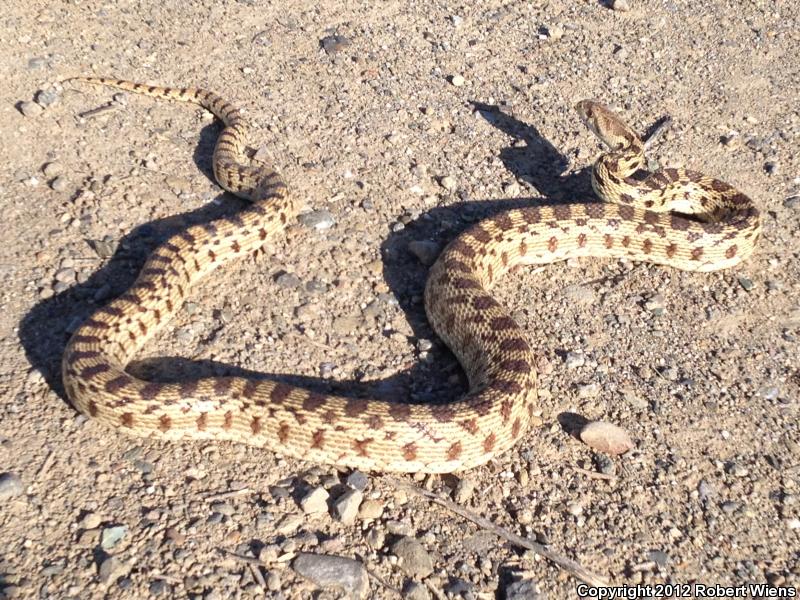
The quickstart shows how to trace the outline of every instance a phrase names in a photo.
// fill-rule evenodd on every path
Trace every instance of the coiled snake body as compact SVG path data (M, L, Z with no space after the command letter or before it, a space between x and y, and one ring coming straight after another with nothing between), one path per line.
M644 165L644 145L634 132L606 107L586 100L576 106L585 123L612 149L599 158L592 173L595 190L605 202L523 208L504 212L475 224L449 244L430 270L425 290L425 310L434 329L457 357L469 378L469 391L459 401L439 406L333 396L267 380L236 377L215 377L177 383L143 381L124 371L129 360L180 307L191 288L203 277L233 259L258 252L267 241L295 218L297 208L279 173L251 163L246 156L247 124L238 110L216 94L198 89L169 89L100 78L78 78L146 95L195 103L214 113L225 125L214 150L213 171L221 187L252 202L246 211L187 229L165 241L150 255L137 280L125 293L91 315L71 337L63 357L62 373L66 392L77 409L95 419L136 435L169 439L191 438L239 441L310 461L381 471L448 472L476 467L512 446L526 431L537 399L534 357L523 331L487 290L511 267L522 264L542 264L581 256L622 257L696 271L709 271L734 266L751 253L760 233L760 216L749 198L721 181L680 169L665 169L638 180L633 174Z

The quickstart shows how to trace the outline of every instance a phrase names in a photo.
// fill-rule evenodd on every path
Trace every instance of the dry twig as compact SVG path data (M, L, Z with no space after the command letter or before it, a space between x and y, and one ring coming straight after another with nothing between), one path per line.
M598 587L610 585L606 580L576 562L557 554L537 543L517 535L481 516L465 508L450 500L406 482L389 477L384 479L399 487L405 489L430 500L473 522L483 528L494 533L514 545L528 549L557 565L576 578L590 585Z

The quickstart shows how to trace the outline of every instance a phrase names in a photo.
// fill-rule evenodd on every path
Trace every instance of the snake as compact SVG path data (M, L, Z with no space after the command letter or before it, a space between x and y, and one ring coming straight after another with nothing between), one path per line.
M158 98L193 103L213 113L223 124L212 157L214 179L223 189L249 202L236 214L184 228L151 251L135 281L123 294L93 312L73 333L65 347L62 363L63 389L74 407L91 419L131 435L162 440L207 440L239 442L310 462L378 472L450 473L474 468L509 450L525 435L537 410L536 357L524 331L490 292L493 285L512 268L528 265L541 265L578 257L622 258L703 273L733 267L752 254L761 232L761 215L750 198L731 185L704 174L679 168L646 169L645 142L620 116L598 101L582 100L575 107L582 121L606 147L591 167L591 184L598 197L579 202L538 204L499 212L468 227L445 247L429 270L423 296L429 324L458 360L468 379L468 390L454 402L431 404L409 402L406 398L362 398L325 393L260 376L222 376L164 382L143 380L126 371L126 365L181 307L190 290L203 278L238 258L264 255L264 246L297 219L299 208L280 173L248 156L250 129L242 111L217 94L203 89L160 87L101 77L79 77L68 81L101 85Z

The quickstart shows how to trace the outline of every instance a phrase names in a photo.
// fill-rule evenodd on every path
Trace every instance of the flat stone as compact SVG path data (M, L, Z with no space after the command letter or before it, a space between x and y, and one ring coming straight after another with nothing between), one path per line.
M440 252L440 246L434 242L422 240L415 240L408 243L408 250L418 259L420 263L426 266L430 266L434 263Z
M18 104L18 108L23 115L27 117L36 117L42 114L44 109L41 105L33 101L23 101Z
M4 500L20 496L24 493L24 488L22 480L17 474L9 472L0 474L0 500Z
M343 590L353 598L358 599L365 597L369 590L369 581L367 572L362 563L352 559L339 556L319 554L300 553L291 564L294 571L312 582L320 588L327 588L331 587Z
M476 485L474 481L468 478L461 478L456 486L454 494L454 500L460 504L465 504L473 495Z
M115 526L104 528L101 535L101 547L106 550L111 549L119 543L127 533L128 529L124 524Z
M332 213L326 210L319 210L303 214L298 216L298 221L306 227L318 230L323 230L331 228L336 223Z
M360 471L356 470L351 473L347 476L346 484L349 488L357 490L363 492L366 488L369 482L368 476Z
M433 560L422 544L417 540L411 537L403 537L392 545L392 551L397 557L401 559L400 567L407 575L421 579L430 575L433 571Z
M315 487L306 494L300 501L300 505L303 511L307 514L317 514L327 512L328 508L327 501L329 497L329 493L322 487Z
M118 579L127 571L127 567L125 564L115 557L108 557L99 565L99 578L102 583L106 584L110 584Z
M347 491L338 498L334 504L333 508L334 516L347 526L354 523L356 517L361 503L363 499L363 493L357 490L350 490Z
M329 55L333 55L342 51L351 44L350 40L345 36L341 35L330 35L320 39L320 44L324 51Z

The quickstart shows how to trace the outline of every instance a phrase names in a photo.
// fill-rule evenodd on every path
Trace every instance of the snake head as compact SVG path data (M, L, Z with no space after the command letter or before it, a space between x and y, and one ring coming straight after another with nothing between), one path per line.
M620 149L629 147L640 142L636 134L622 119L606 106L596 101L587 99L579 102L575 105L575 109L584 123L604 144L613 149Z

